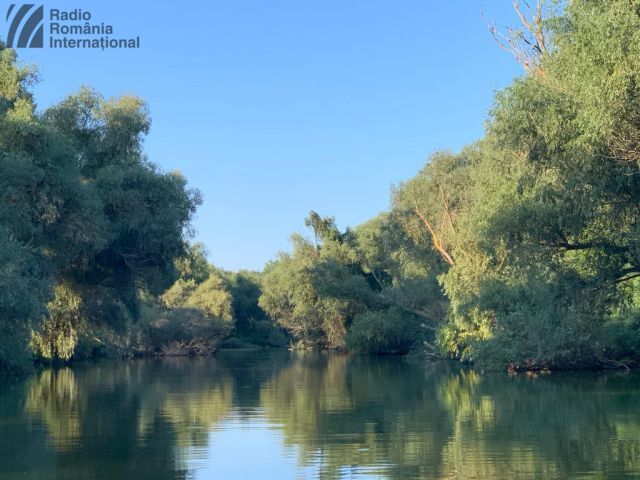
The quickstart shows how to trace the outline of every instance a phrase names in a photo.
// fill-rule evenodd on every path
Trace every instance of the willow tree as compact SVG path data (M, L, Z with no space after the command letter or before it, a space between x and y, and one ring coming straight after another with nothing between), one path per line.
M119 327L136 318L141 291L157 295L171 285L177 276L173 260L183 253L191 217L200 201L199 193L188 189L184 177L176 172L164 173L143 154L143 140L151 122L144 102L132 96L107 100L86 88L40 114L36 111L30 88L36 78L35 72L18 64L14 52L0 44L0 204L1 256L6 259L0 281L0 310L5 311L1 321L6 327L0 347L0 365L9 369L27 364L30 331L40 332L35 343L66 347L40 349L67 357L75 342L80 318L91 324ZM54 285L56 292L67 292L79 302L73 302L73 311L64 311L64 303L53 297Z
M65 140L43 124L38 115L29 89L36 77L34 71L18 65L14 52L0 44L0 173L0 228L2 235L0 255L4 258L0 284L0 316L4 331L0 347L0 368L18 369L28 364L29 353L27 347L31 330L38 329L46 313L45 305L50 299L57 272L68 265L82 265L104 245L104 228L97 194L91 187L84 184L75 165L75 159Z
M459 255L443 282L452 303L452 322L446 338L452 348L473 358L523 366L564 366L616 364L638 355L638 303L640 190L639 163L635 156L638 116L640 46L638 5L633 2L575 2L568 2L563 16L554 19L549 43L554 47L539 59L546 75L527 75L514 81L513 85L498 94L486 137L479 145L479 159L473 169L470 187L473 203L460 219L467 256Z

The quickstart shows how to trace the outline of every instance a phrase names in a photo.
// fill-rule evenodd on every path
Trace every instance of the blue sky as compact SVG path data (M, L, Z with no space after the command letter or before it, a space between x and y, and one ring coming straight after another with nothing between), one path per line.
M19 49L20 60L40 66L41 83L34 88L39 107L44 108L87 84L107 96L135 93L148 101L153 123L145 146L150 159L166 170L181 169L192 187L202 190L205 202L195 219L196 239L207 245L212 263L227 269L259 269L280 250L288 250L290 233L304 230L304 218L311 209L337 218L339 226L357 225L387 208L391 186L413 175L433 151L444 148L456 150L481 136L494 93L521 73L519 65L492 41L480 12L501 26L515 23L509 0L241 0L174 2L143 1L45 0L45 8L72 9L81 8L92 13L94 22L113 23L116 36L141 36L140 50L89 51L40 49ZM0 3L2 19L8 3ZM2 25L0 35L6 36L6 25Z

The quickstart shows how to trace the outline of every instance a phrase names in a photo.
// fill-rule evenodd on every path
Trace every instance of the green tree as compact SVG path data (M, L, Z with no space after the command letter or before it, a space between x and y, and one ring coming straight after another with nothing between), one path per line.
M638 259L639 163L633 159L637 103L637 69L640 40L636 28L640 20L634 2L569 2L561 17L548 19L553 28L548 44L553 46L539 61L545 75L525 76L497 96L486 138L479 144L479 160L473 168L470 189L473 205L459 218L467 255L459 255L443 282L452 303L452 321L443 336L450 347L477 360L492 360L498 364L571 366L613 364L625 358L610 339L626 336L637 339L638 331L631 320L637 307L632 293L637 287ZM625 356L639 353L626 349Z
M0 43L0 214L0 229L3 233L0 255L6 256L0 299L7 346L0 347L0 367L11 368L28 364L27 345L33 330L40 354L68 359L76 342L80 321L67 321L77 316L76 302L53 302L53 285L64 285L71 297L79 299L86 325L104 325L124 331L138 315L141 294L160 294L178 278L173 259L183 254L191 217L200 201L198 192L188 189L182 174L162 172L144 156L142 143L151 123L144 102L134 97L106 100L86 88L41 114L37 114L30 89L36 77L34 70L18 66L15 53ZM32 293L19 300L14 296L23 287Z

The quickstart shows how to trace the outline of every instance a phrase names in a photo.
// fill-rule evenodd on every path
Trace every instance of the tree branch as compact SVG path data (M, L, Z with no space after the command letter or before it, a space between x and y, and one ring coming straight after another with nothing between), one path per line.
M421 211L416 202L414 210L417 215L429 231L431 235L434 248L438 251L445 261L450 265L454 265L454 261L452 257L446 250L443 245L441 240L436 233L431 224Z
M528 11L524 13L517 0L512 0L513 6L524 28L528 32L528 36L520 29L507 27L505 35L498 30L494 23L488 22L483 15L493 38L500 48L511 53L528 73L545 78L546 74L540 63L540 57L547 52L547 48L542 16L544 0L538 0L535 13L527 1L522 0Z

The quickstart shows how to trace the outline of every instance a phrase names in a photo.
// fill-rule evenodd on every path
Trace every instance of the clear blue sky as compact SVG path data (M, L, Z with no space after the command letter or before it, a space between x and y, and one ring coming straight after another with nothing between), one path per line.
M241 0L174 2L109 0L45 0L45 8L83 8L92 12L95 20L112 23L122 35L141 35L142 49L129 51L18 50L23 62L39 64L42 82L34 89L41 109L88 84L107 96L134 93L147 100L154 124L145 146L150 159L166 170L181 169L191 185L203 191L204 201L195 221L197 240L207 244L213 263L227 269L259 269L280 250L288 250L290 233L304 229L303 220L310 210L336 217L340 226L357 225L387 208L391 185L412 176L435 149L457 149L481 136L494 93L520 74L520 66L492 41L480 12L501 26L514 23L510 0ZM3 18L6 3L0 7Z

